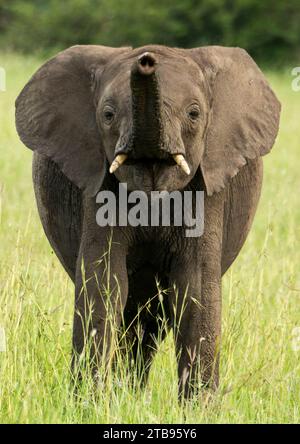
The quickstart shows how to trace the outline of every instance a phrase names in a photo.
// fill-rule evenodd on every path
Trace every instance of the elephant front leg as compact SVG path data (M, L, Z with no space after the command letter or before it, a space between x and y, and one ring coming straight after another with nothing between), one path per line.
M83 242L77 267L75 295L75 307L73 329L73 352L72 365L73 371L80 379L82 362L88 363L93 375L97 375L100 368L106 373L107 366L111 359L111 346L120 326L128 291L126 264L126 254L120 242L108 237L107 241L102 244L98 242Z
M192 254L192 259L177 265L172 271L172 281L174 290L171 297L173 315L175 342L178 361L179 396L187 399L201 387L215 389L217 388L219 379L219 352L221 329L221 282L220 261L217 255L211 258L205 256L204 252Z

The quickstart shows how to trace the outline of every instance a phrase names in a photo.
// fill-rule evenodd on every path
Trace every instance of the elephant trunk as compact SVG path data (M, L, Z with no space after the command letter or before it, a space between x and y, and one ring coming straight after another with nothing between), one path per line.
M185 174L190 175L190 169L185 158L185 150L182 138L181 139L180 128L173 128L172 137L167 137L164 139L162 119L161 95L160 91L158 78L156 70L157 66L157 61L155 57L152 53L146 52L139 57L134 64L131 71L130 84L132 96L132 115L133 123L131 140L125 144L121 135L115 150L115 157L110 167L110 172L113 173L125 162L129 163L131 159L136 160L142 158L168 160L173 159L174 163L178 164Z
M147 157L149 158L158 156L162 148L161 98L156 70L157 64L157 60L153 54L148 52L141 55L132 67L130 83L131 87L132 97L133 130L132 137L132 149L134 157Z

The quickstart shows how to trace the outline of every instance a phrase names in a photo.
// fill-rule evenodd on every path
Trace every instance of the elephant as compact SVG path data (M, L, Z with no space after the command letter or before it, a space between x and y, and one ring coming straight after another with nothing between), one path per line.
M257 65L243 48L212 46L184 49L153 45L136 48L126 47L114 48L97 45L77 45L64 50L44 64L33 76L20 93L16 101L16 128L23 143L33 151L33 182L39 215L46 235L59 260L75 285L75 301L71 368L76 372L80 358L88 348L90 359L88 366L95 377L104 361L104 372L111 367L114 337L125 341L131 355L131 373L136 372L144 386L157 349L158 337L161 342L173 330L177 362L179 399L188 400L197 393L207 393L218 389L221 340L221 279L241 250L251 227L260 196L263 172L262 159L272 148L279 128L280 103ZM144 226L115 223L101 226L96 222L97 196L102 189L116 194L120 183L127 185L127 192L140 191L148 195L153 192L203 192L204 228L201 236L187 237L182 226L171 225ZM162 310L165 318L163 332L159 334L162 327Z

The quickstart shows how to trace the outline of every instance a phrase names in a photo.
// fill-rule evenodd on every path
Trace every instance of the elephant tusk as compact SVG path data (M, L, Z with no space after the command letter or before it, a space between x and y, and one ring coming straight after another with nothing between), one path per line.
M186 161L183 155L179 154L176 154L172 156L175 161L187 175L190 175L190 169L187 162Z
M111 165L109 171L111 173L113 173L124 163L128 156L127 154L120 154L116 156Z

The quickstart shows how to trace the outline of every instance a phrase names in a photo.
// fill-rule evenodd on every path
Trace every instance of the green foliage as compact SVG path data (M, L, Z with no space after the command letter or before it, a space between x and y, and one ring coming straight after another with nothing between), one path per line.
M115 46L129 45L138 46L150 43L158 43L174 46L190 47L209 44L218 44L244 47L253 56L269 63L279 63L296 54L300 47L300 7L299 0L289 0L285 2L270 0L206 0L201 2L196 0L71 0L0 0L0 28L2 45L26 52L41 50L54 51L75 44L86 44L91 43Z

